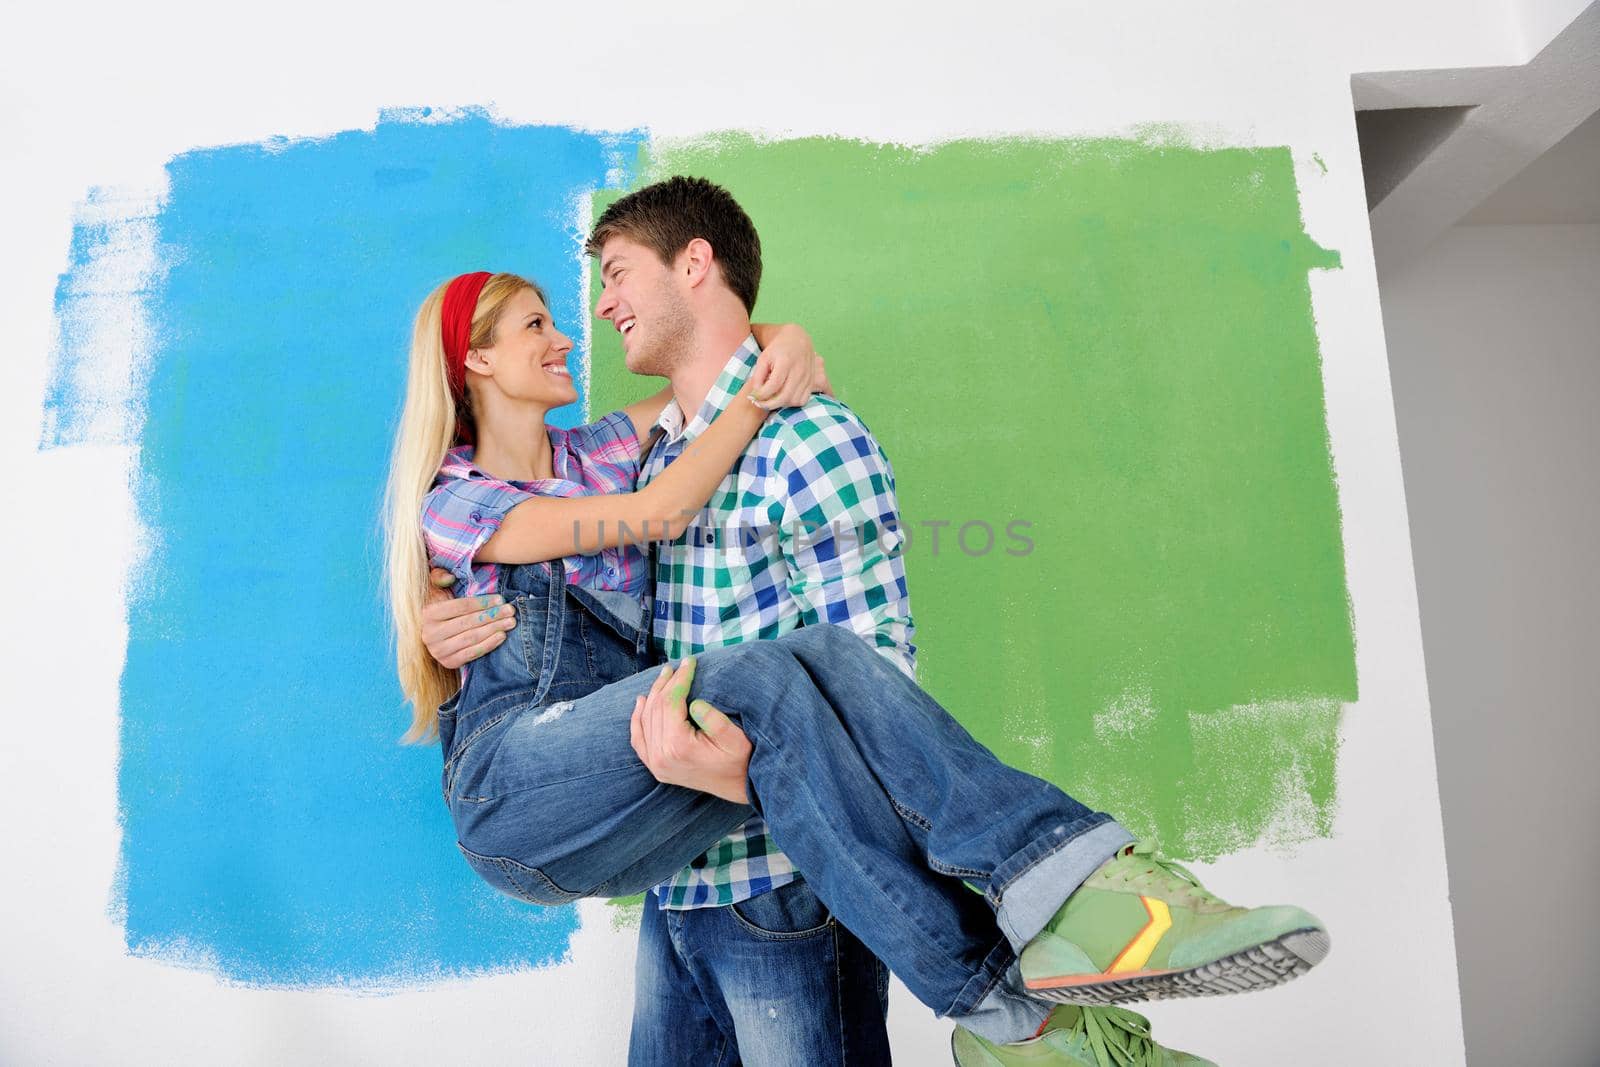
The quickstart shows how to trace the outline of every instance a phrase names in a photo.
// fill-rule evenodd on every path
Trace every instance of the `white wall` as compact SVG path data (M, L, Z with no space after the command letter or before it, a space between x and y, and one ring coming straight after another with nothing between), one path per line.
M1532 58L1588 6L1591 0L1512 0L1513 16L1517 40L1524 59Z
M493 104L505 119L673 134L729 128L920 141L981 133L1102 134L1150 123L1179 123L1210 143L1290 146L1310 237L1343 253L1343 269L1312 275L1358 645L1361 699L1346 715L1336 836L1287 856L1254 849L1202 871L1219 891L1244 901L1299 900L1331 923L1335 952L1312 977L1257 996L1156 1006L1160 1036L1233 1066L1348 1064L1353 1050L1429 1064L1460 1062L1460 1031L1425 678L1388 377L1348 83L1351 71L1519 63L1507 0L1362 0L1314 7L1262 0L1216 5L806 5L804 9L711 2L683 8L636 0L598 6L388 4L365 11L298 0L222 14L217 6L95 3L38 5L8 19L8 62L0 64L1 232L0 312L11 353L0 364L0 450L13 499L55 520L48 528L0 523L0 555L23 572L0 626L9 715L0 760L0 805L12 814L0 891L0 1060L27 1062L436 1062L539 1049L555 1063L616 1062L632 939L587 924L568 967L365 997L326 991L225 987L204 971L126 957L108 901L118 840L114 771L117 684L126 632L118 590L134 549L127 448L33 453L56 277L66 266L73 207L96 185L160 192L162 162L192 147L369 127L384 106ZM902 1063L938 1063L948 1030L898 990L893 1030ZM551 1019L551 1003L579 1005Z
M1600 225L1456 226L1396 277L1384 279L1382 298L1421 609L1455 922L1469 1064L1591 1065L1600 1062L1600 1014L1593 1011L1600 980L1600 933L1587 916L1600 866L1600 773L1600 560L1595 549L1600 503Z

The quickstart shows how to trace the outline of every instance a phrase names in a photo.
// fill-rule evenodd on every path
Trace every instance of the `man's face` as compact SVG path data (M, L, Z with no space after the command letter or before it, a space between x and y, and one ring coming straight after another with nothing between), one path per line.
M596 316L608 321L621 333L626 365L632 373L667 376L691 356L695 321L676 271L661 261L654 251L627 238L615 235L603 244L599 258L603 289L595 308Z

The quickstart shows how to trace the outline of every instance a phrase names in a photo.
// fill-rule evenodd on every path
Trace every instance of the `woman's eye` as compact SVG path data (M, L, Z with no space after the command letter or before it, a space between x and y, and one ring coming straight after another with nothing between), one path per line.
M535 317L530 322L530 328L542 328L543 321L540 317Z

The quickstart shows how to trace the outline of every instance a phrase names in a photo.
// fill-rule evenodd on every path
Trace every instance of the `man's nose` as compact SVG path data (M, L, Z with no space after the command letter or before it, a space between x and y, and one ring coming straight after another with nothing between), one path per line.
M616 306L616 301L608 286L603 291L596 305L595 312L596 316L605 319L609 319Z

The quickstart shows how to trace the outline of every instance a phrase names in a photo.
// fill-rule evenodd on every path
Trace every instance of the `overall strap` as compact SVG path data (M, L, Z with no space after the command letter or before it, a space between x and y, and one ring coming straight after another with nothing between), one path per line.
M646 595L643 601L644 619L642 627L647 642L653 637L656 606L658 550L658 542L651 538L646 545L647 567ZM648 458L656 446L665 435L665 431L658 425L652 427L648 438L641 448L639 463L639 472L644 472Z

